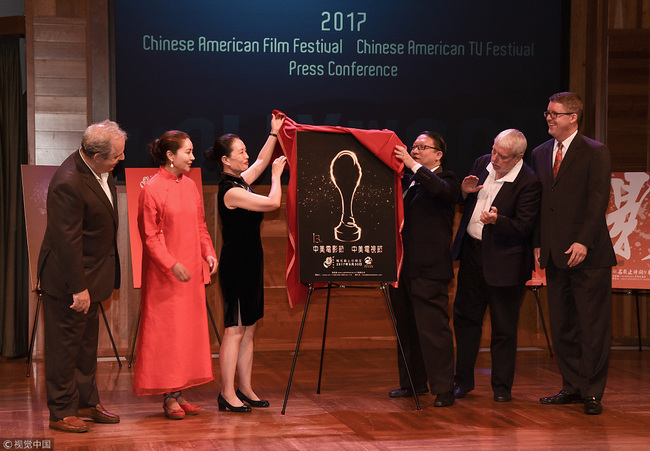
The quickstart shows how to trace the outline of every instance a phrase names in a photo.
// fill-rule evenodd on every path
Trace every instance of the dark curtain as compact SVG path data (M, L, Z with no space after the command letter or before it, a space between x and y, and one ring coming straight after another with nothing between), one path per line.
M22 185L20 175L20 166L28 162L26 131L26 97L22 90L20 56L20 36L16 35L0 36L0 168L2 177L0 181L0 353L6 357L15 357L27 354L28 346L29 276L27 246L22 195Z

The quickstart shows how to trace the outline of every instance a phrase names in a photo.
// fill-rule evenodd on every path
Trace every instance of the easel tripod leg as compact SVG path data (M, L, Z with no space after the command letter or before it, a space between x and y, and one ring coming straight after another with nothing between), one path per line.
M39 313L42 301L42 292L38 290L37 302L34 320L27 359L27 363L28 367L27 370L26 377L29 377L31 372L31 367L33 352L35 341L39 316Z
M121 369L122 365L120 359L112 334L102 303L100 301L99 305L106 327L112 346L118 364Z
M386 283L382 282L381 286L387 305L392 324L396 335L398 347L405 364L405 366L409 381L413 394L415 401L417 410L421 410L421 409L417 393L413 383L410 371L408 362L405 355L399 335L394 315L391 304L386 287Z
M314 288L313 283L309 285L309 289L307 297L303 316L300 327L291 369L287 387L284 401L281 413L283 415L285 414L287 402L297 359L300 345L302 335L304 328L305 322L310 300L310 298Z
M324 324L322 343L321 352L318 381L317 390L317 394L320 394L324 356L325 343L326 339L326 335L328 320L328 316L330 303L330 299L332 284L331 282L328 282L328 286L326 306Z
M641 329L640 324L639 300L639 291L637 290L633 290L635 291L636 311L637 322L638 342L638 351L642 351Z
M133 339L132 343L131 352L129 360L128 368L131 368L134 356L135 349L138 332L141 314L141 308L139 308Z
M546 326L542 309L540 299L539 292L537 287L532 287L531 289L535 295L539 313L545 335L546 341L551 359L553 356L552 348L550 342Z

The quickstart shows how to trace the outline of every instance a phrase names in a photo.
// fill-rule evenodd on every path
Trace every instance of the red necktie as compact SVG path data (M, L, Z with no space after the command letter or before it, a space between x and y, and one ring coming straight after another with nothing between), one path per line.
M557 150L552 170L553 174L553 178L555 179L559 170L560 165L562 161L562 144L558 142Z

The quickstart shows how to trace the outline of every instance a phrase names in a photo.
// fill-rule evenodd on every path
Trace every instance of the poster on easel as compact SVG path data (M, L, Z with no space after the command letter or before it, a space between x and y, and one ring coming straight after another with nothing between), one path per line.
M611 180L610 200L607 212L607 222L618 265L612 269L612 289L650 289L650 172L613 172Z
M393 170L385 164L350 133L333 133L314 131L299 131L297 135L297 211L299 228L300 280L304 283L335 280L340 281L360 280L367 281L393 281L397 279L396 254L396 212Z
M21 165L26 230L28 246L28 253L30 269L30 286L32 290L36 290L37 284L37 265L39 253L44 236L47 224L47 197L49 185L51 179L59 166Z

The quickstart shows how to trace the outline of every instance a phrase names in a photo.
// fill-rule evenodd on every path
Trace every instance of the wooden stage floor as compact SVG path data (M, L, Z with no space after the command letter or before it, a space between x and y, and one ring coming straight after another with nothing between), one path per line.
M53 449L88 450L260 449L269 450L396 450L444 449L463 450L649 450L650 443L650 350L618 349L612 351L608 387L603 400L604 412L598 416L585 416L581 405L553 406L540 405L537 398L555 394L561 386L555 362L544 350L519 351L513 399L510 403L494 403L489 385L489 353L481 351L477 365L477 388L453 407L433 408L433 395L420 396L422 411L416 411L414 399L390 399L386 393L397 386L395 351L383 349L363 350L326 350L321 394L316 394L319 351L301 351L285 415L281 414L292 358L292 352L260 352L255 355L254 380L257 393L271 401L270 409L255 409L249 414L219 412L216 403L219 387L216 381L186 391L187 398L205 408L202 414L179 421L168 420L163 416L160 397L137 397L131 393L133 370L124 365L120 370L115 360L101 359L97 376L101 399L105 407L121 416L121 424L111 425L90 423L90 431L81 435L49 430L45 397L43 362L36 362L29 378L25 377L26 365L23 360L0 360L0 442L50 439ZM214 359L215 374L218 382L218 359Z

